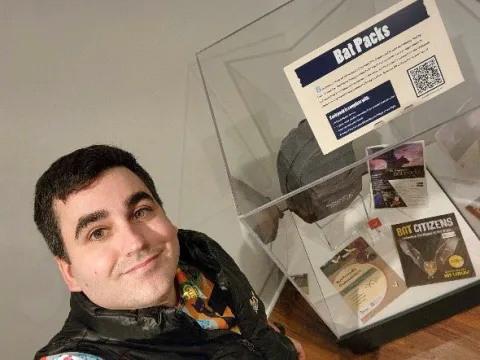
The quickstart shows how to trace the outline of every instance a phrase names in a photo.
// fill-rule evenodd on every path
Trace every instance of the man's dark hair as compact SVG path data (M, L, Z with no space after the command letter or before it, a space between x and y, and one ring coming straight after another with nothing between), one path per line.
M124 167L130 170L141 179L161 207L162 201L158 195L152 178L138 163L132 154L116 147L105 145L93 145L88 147L79 149L56 160L36 183L34 209L34 220L53 255L69 262L68 257L61 234L57 217L54 211L53 204L55 199L65 201L69 195L89 186L94 180L104 172L115 167Z

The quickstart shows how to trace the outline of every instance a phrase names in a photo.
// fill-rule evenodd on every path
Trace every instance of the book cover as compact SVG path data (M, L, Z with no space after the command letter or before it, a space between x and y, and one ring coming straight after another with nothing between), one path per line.
M393 225L392 229L407 285L409 287L469 278L475 276L475 271L472 263L458 223L454 213Z
M359 237L339 253L321 268L323 272L360 320L364 323L374 316L404 292L406 291L406 284L401 278L370 246L363 238Z

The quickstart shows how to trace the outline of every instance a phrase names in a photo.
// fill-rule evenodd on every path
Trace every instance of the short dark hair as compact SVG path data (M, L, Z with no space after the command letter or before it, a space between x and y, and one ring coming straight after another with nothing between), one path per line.
M34 219L38 229L43 236L50 250L54 256L69 262L68 256L60 230L57 216L54 211L53 204L55 199L65 201L69 195L89 186L94 180L104 172L115 167L125 167L138 176L146 186L160 206L164 206L158 195L152 178L138 163L132 154L117 147L106 145L93 145L79 149L56 160L38 180L35 188Z

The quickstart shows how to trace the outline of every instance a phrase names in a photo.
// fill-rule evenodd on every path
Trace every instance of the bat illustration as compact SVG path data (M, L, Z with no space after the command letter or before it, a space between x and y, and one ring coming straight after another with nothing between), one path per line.
M450 256L454 254L459 241L459 239L455 236L445 239L440 242L435 254L433 260L429 261L425 261L422 256L420 252L407 241L405 240L400 240L399 243L400 247L405 254L410 257L415 264L427 274L429 279L433 277L437 270L437 257L443 265Z

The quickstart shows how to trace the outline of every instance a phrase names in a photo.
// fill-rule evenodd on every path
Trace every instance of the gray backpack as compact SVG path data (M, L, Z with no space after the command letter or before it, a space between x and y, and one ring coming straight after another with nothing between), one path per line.
M277 160L277 169L282 193L286 194L310 183L355 162L355 155L351 143L345 145L326 155L323 154L307 121L303 119L297 127L290 132L282 141ZM366 163L339 174L286 200L288 208L308 223L312 223L344 209L349 206L362 190L362 176L367 172Z

